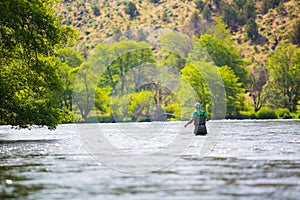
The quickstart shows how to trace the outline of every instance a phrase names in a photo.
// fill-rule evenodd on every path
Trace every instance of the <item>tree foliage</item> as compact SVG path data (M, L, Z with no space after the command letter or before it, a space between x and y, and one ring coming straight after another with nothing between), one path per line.
M224 22L230 27L233 32L237 31L238 27L245 25L247 21L248 20L252 18L254 19L256 15L256 11L254 2L251 0L233 0L231 3L223 1L222 4L222 14Z
M233 32L237 30L237 16L238 16L236 12L233 7L229 4L224 4L222 7L222 16L225 23L230 27Z
M259 35L258 31L258 27L254 19L252 18L251 18L248 20L247 21L245 29L246 34L249 39L253 40L257 39Z
M211 15L211 11L208 5L207 4L204 8L202 15L204 16L202 17L208 21L211 21L212 20Z
M111 100L112 96L119 97L126 96L135 90L131 88L138 88L140 83L140 79L143 78L143 71L132 71L132 69L141 67L142 66L154 62L152 51L148 45L144 42L125 41L121 41L111 45L107 44L99 44L95 49L89 61L83 63L77 77L77 82L73 97L75 104L73 107L75 112L80 114L83 120L87 120L89 115L92 110L98 109L99 110L96 112L112 114ZM117 106L118 98L113 98ZM131 74L130 72L135 72Z
M78 72L80 66L83 62L84 60L82 56L76 51L70 48L61 48L56 51L55 54L57 61L63 63L59 66L58 70L58 74L62 83L62 87L63 87L62 91L59 93L60 99L60 108L62 112L63 116L62 121L63 123L68 122L73 122L72 103L72 94L74 81L76 77L76 73Z
M300 98L300 50L293 45L286 43L281 43L269 60L267 68L269 72L270 76L269 83L270 87L269 92L272 95L268 102L276 107L274 108L288 108L291 112L295 112L297 103Z
M235 117L239 115L240 111L242 111L244 107L244 103L245 99L244 98L242 84L239 80L239 79L231 68L227 66L224 66L219 68L220 73L224 83L226 94L227 113L227 117Z
M292 32L289 33L289 37L292 43L297 45L300 46L300 20L297 20L293 27L293 28Z
M266 84L268 80L268 74L266 69L262 66L254 66L252 70L250 75L251 83L251 87L250 89L246 89L246 92L249 92L249 96L252 98L254 111L256 112L258 111L265 105L268 98L268 96L266 93L266 88L268 85Z
M126 10L124 10L126 14L128 14L130 17L132 19L138 15L139 13L136 6L133 2L128 2L127 4L126 2L125 9Z
M232 45L230 45L225 41L217 39L216 37L208 34L205 34L200 37L198 42L199 42L208 53L217 66L221 67L222 66L229 66L245 85L248 81L247 75L247 72L240 54L237 51Z
M284 1L285 0L262 0L262 3L261 10L263 14L267 13L269 9L276 8L280 3Z
M28 1L16 0L0 1L0 36L1 40L0 47L0 77L1 75L0 89L1 93L0 98L0 107L1 123L6 124L17 125L23 127L34 124L39 125L46 125L53 129L61 120L61 112L59 108L59 100L56 95L62 90L62 83L58 75L58 68L61 63L56 61L52 56L56 48L63 45L71 42L72 38L75 38L75 31L68 27L64 26L60 26L60 22L51 6L55 2L51 0L44 1L40 0Z
M206 4L205 3L203 0L196 0L195 3L196 8L201 12L203 11Z
M200 100L203 105L204 108L210 104L210 98L209 91L207 85L204 80L202 75L199 73L198 66L200 65L208 67L212 67L214 66L210 63L202 62L198 63L189 63L189 64L185 66L185 68L181 70L181 72L183 76L188 82L192 87L195 93L197 98Z

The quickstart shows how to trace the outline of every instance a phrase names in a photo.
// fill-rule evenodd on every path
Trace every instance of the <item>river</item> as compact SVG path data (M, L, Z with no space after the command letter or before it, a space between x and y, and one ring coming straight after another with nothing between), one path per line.
M213 120L207 123L209 134L205 136L193 136L192 131L192 126L183 129L184 122L168 122L105 124L69 124L61 125L54 131L50 131L46 128L33 127L29 130L17 130L7 126L0 126L0 199L118 199L198 199L299 199L300 193L300 120Z

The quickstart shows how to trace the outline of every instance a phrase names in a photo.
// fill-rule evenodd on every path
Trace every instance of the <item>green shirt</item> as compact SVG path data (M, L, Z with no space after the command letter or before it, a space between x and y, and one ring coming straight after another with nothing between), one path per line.
M208 117L206 112L203 110L196 110L193 114L194 124L196 126L201 125L205 125L207 117Z
M208 117L207 113L203 110L197 110L192 114L192 118L194 118L194 119L198 117L196 116L203 115L204 115L205 120L207 117L208 119Z

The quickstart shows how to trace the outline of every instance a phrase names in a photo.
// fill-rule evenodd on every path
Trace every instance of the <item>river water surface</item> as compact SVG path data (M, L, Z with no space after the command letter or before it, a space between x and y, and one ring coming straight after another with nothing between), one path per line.
M183 126L184 122L150 123L96 124L102 131L102 140L91 134L86 137L81 133L90 128L93 124L75 125L77 124L60 125L55 131L34 127L30 130L15 130L8 126L0 126L0 199L147 199L261 199L299 199L300 195L300 120L294 120L229 120L214 120L207 123L209 135L195 137L192 133L192 126L185 129L177 128ZM155 136L147 137L146 132L156 127ZM111 145L104 145L103 138L107 139ZM178 141L174 139L174 135L180 136ZM139 139L125 139L136 137ZM84 138L89 138L88 143Z

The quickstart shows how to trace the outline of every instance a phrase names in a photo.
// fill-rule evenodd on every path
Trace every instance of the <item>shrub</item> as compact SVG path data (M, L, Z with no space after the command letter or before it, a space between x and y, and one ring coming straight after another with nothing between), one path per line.
M167 106L163 108L166 111L167 117L168 118L171 120L176 120L180 119L181 113L180 105L177 103L173 103L175 104L170 104Z
M276 116L275 111L269 108L261 108L256 114L256 118L259 119L276 119Z
M95 6L92 6L93 13L95 16L99 16L100 15L100 11L98 7L94 5Z
M150 0L150 2L155 3L159 3L161 1L159 0Z
M205 6L205 2L201 0L197 0L196 2L195 0L196 9L198 9L201 13L203 11Z
M105 123L114 121L113 116L109 115L102 115L98 114L97 117L97 122L101 123Z
M243 118L256 119L256 114L254 110L249 110L251 111L240 111L240 115L243 116L245 117Z
M254 39L258 38L259 34L258 33L258 27L254 19L252 18L251 18L247 21L246 25L245 30L247 37L248 38L252 40L256 40Z
M288 119L292 118L289 109L285 108L279 108L281 109L277 109L276 112L275 112L278 119Z
M130 19L132 19L138 15L139 13L135 4L131 2L128 2L125 7L125 13L129 15L130 15Z
M291 118L295 119L299 119L300 118L300 114L298 113L290 113L291 117Z

